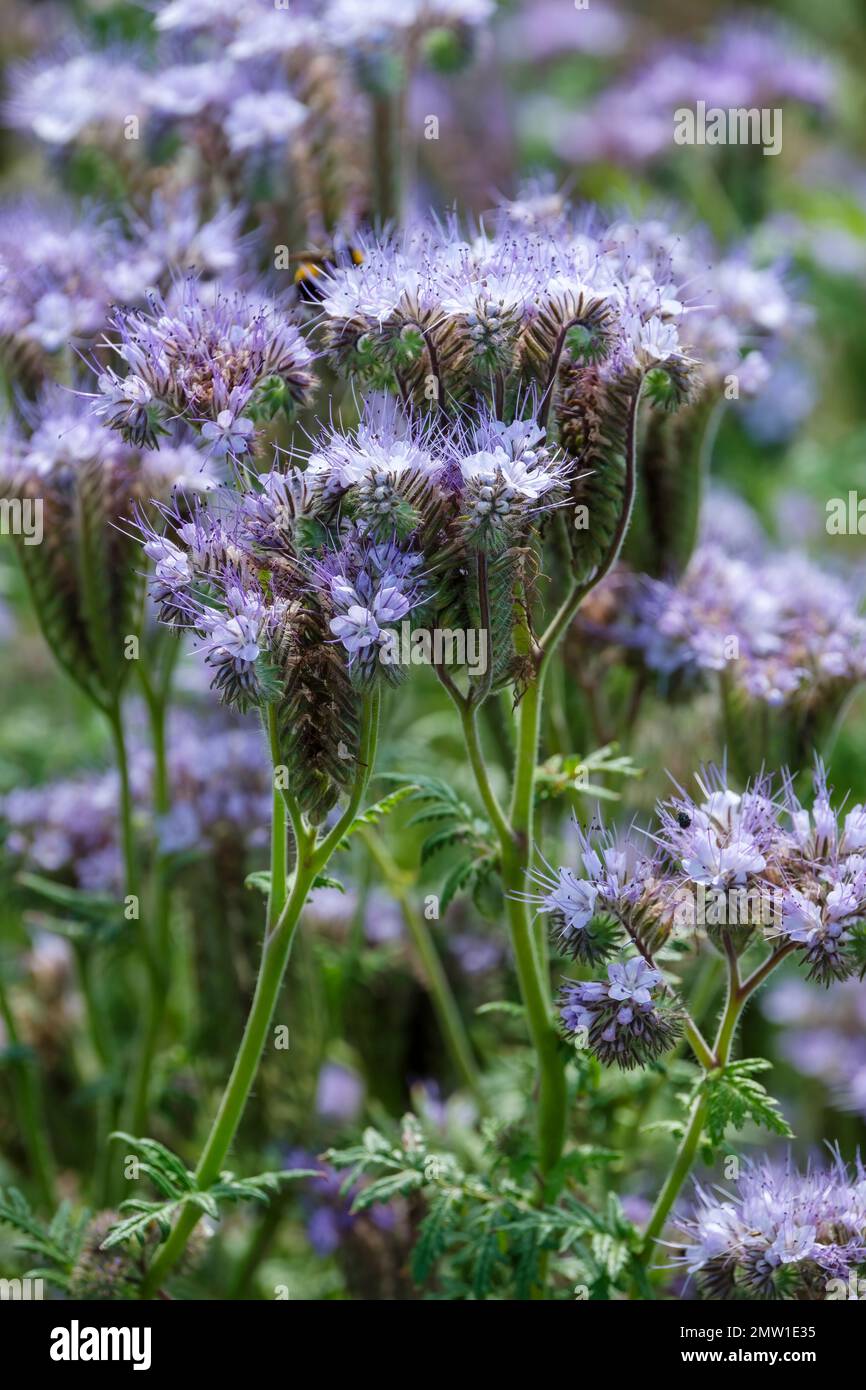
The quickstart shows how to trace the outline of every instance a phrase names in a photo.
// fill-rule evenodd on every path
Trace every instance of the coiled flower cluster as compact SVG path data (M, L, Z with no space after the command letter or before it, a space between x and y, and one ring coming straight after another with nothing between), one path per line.
M697 1205L692 1215L678 1219L683 1241L673 1260L694 1276L703 1295L715 1299L778 1299L835 1300L859 1297L858 1272L866 1260L866 1174L858 1158L852 1171L838 1157L828 1169L812 1168L801 1174L789 1162L781 1167L765 1161L744 1166L734 1194L697 1189Z
M596 965L611 956L624 936L640 953L627 962L628 980L641 990L664 985L664 978L652 963L654 954L672 934L684 940L702 927L720 950L739 953L760 933L780 956L795 953L809 976L823 984L848 977L866 962L866 857L866 812L858 804L842 814L833 808L822 767L816 767L811 807L803 806L786 774L779 784L760 777L739 794L730 787L724 770L708 768L696 779L701 792L697 801L682 790L657 808L657 827L651 835L634 829L620 841L607 832L590 835L578 828L579 870L563 867L533 874L537 889L524 896L552 921L557 947L583 964ZM626 997L611 991L625 985L621 962L606 982L567 983L559 1003L566 1032L588 1027L588 1047L604 1061L633 1066L641 1055L648 1059L677 1035L664 1018L642 1055L639 1047L619 1053L611 1001ZM640 994L640 1004L646 1007L651 995Z
M118 310L110 324L120 338L116 349L129 370L122 378L109 366L99 377L95 411L131 441L154 448L165 419L179 416L197 426L215 457L242 456L250 450L257 410L269 416L282 406L302 400L312 384L312 353L282 304L232 291L213 294L189 278L167 302L156 294L149 296L149 312Z

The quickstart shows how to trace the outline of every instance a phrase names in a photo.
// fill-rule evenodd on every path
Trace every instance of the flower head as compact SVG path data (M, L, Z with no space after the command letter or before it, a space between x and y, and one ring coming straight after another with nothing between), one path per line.
M858 1161L853 1173L838 1159L828 1170L809 1169L802 1175L789 1164L781 1168L767 1161L744 1165L734 1194L697 1189L697 1203L692 1215L679 1218L678 1225L685 1238L683 1253L676 1258L697 1280L707 1296L717 1298L795 1298L824 1299L837 1296L829 1286L832 1279L843 1285L866 1257L866 1175Z
M589 1050L604 1063L616 1065L625 1070L649 1063L672 1047L681 1029L680 1017L673 1003L664 997L664 980L661 973L639 955L628 960L611 963L607 969L608 981L570 982L562 988L559 1007L566 1033L585 1037Z

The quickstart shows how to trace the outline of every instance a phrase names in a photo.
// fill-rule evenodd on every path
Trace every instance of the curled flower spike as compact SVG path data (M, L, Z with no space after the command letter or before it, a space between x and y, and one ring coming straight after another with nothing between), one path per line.
M641 856L635 842L628 840L620 841L606 831L591 837L576 825L580 871L576 872L568 867L532 871L530 877L540 891L519 895L551 919L557 947L583 964L591 965L606 959L615 950L621 927L634 934L636 917L646 905L644 898L652 879L652 863Z
M213 293L190 277L166 301L156 294L149 296L150 312L118 310L110 324L121 339L116 350L128 367L128 375L121 379L110 369L100 374L95 409L123 434L153 441L164 420L178 416L201 429L216 455L245 454L250 448L256 417L268 409L276 388L279 401L301 401L311 386L313 354L280 302L247 296L238 291Z
M629 1070L654 1060L672 1047L681 1033L682 1021L678 1008L662 994L665 989L663 975L639 955L622 962L613 962L607 967L608 981L570 982L563 986L560 996L559 1007L564 1028L569 1035L584 1038L589 1050L603 1063Z
M156 467L92 415L84 395L52 386L24 409L29 430L7 435L0 481L0 494L21 504L22 516L32 521L31 534L15 535L15 544L43 632L58 662L95 704L106 711L114 707L129 676L131 663L125 656L125 639L141 629L143 591L139 550L127 532L130 517L138 512L155 542L161 536L159 502L164 504L190 471L190 456L182 446L175 446ZM201 473L201 484L212 479Z
M844 1286L866 1258L866 1175L858 1158L853 1174L839 1157L829 1170L809 1169L802 1175L788 1163L783 1168L766 1161L744 1165L734 1194L697 1189L697 1204L692 1215L680 1217L677 1223L686 1240L673 1262L684 1266L696 1279L705 1296L716 1299L834 1299L847 1296Z
M633 829L621 840L604 831L590 838L579 827L577 867L561 867L531 874L538 890L520 895L552 920L558 947L587 965L606 958L614 943L613 927L620 927L645 954L654 953L674 932L680 939L704 931L718 949L740 953L759 932L776 951L787 943L807 967L809 976L825 984L848 977L866 959L866 857L863 853L866 819L860 805L843 816L833 807L822 766L817 765L810 809L795 796L789 777L784 776L781 796L767 776L756 779L741 792L733 791L725 769L706 767L696 778L701 795L696 800L683 791L657 806L658 826L651 834ZM655 849L647 854L647 838Z

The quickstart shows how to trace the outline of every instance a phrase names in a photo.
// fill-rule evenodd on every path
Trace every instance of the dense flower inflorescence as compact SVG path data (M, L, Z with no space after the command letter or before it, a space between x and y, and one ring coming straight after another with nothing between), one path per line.
M768 553L759 558L731 553L729 546L710 541L699 546L683 576L676 582L632 575L618 585L618 617L605 628L607 636L638 652L648 668L668 685L704 683L721 672L750 700L775 708L805 711L837 706L840 698L866 677L866 619L860 614L860 596L849 578L829 572L800 555Z
M169 282L173 271L195 267L204 281L215 274L234 274L243 257L239 212L223 207L208 219L201 216L189 191L172 197L154 196L145 214L124 230L118 221L91 210L80 211L62 199L24 200L9 202L0 216L0 258L5 272L0 280L0 339L18 374L43 376L47 370L46 358L77 348L92 347L108 326L112 303L143 304L149 287Z
M777 1166L765 1161L745 1166L733 1195L698 1188L698 1203L692 1215L678 1219L685 1240L677 1260L695 1277L702 1292L709 1298L772 1299L789 1298L831 1300L852 1296L846 1287L866 1261L866 1173L858 1159L853 1172L838 1158L829 1169L812 1168L801 1174L790 1165Z
M821 766L816 769L811 807L804 806L785 777L780 788L761 777L740 793L733 791L723 770L708 768L696 779L701 792L697 800L682 790L658 807L655 835L633 832L624 840L578 830L579 868L562 867L533 875L538 889L524 896L551 920L558 947L584 964L595 964L611 955L622 932L642 953L628 964L644 986L664 984L661 973L645 974L653 953L672 932L684 938L703 928L718 946L739 953L759 930L774 950L795 953L813 978L824 984L849 976L861 963L866 912L866 811L857 804L843 815L833 808ZM587 1025L589 1046L601 1059L626 1065L627 1046L619 1054L610 1001L619 997L610 987L620 980L620 964L607 983L585 982L565 985L560 1008L567 1031ZM650 1032L658 1051L672 1036L666 1026ZM596 1021L580 1011L596 1008Z
M196 425L215 456L241 456L250 451L256 411L267 409L266 399L285 404L303 399L313 382L311 351L283 305L262 297L252 298L239 291L211 291L189 278L165 302L158 294L149 296L150 311L118 311L111 325L120 337L117 351L129 370L123 378L108 367L99 377L96 411L127 438L153 446L165 419L180 417Z
M677 42L660 45L641 66L605 89L589 108L563 121L558 141L561 155L580 163L608 160L637 168L669 155L673 147L674 111L703 100L708 108L771 108L784 102L826 112L832 104L836 81L832 63L818 55L794 29L775 20L755 19L745 22L740 19L722 24L703 44Z
M682 1029L675 1004L664 995L664 976L641 956L635 956L623 961L611 963L607 968L608 981L571 982L564 986L560 998L560 1010L565 1031L581 1040L603 1062L627 1070L654 1060L672 1047Z
M230 846L234 850L257 851L266 845L271 796L269 770L261 733L226 720L179 711L171 718L167 740L168 779L172 794L172 810L151 828L163 854L181 854ZM119 835L120 786L117 774L111 771L12 790L0 802L5 852L19 867L61 878L91 892L117 893L123 885L123 858ZM144 819L151 804L153 781L153 753L135 737L130 738L131 789L137 816Z
M828 1090L834 1106L866 1118L866 992L862 980L854 978L834 983L825 991L798 979L783 980L769 992L763 1003L763 1012L779 1029L778 1050L801 1074L813 1078Z

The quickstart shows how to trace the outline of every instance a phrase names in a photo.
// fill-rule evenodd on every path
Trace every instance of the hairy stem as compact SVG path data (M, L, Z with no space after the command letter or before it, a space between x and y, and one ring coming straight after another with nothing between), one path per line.
M379 694L375 692L364 699L359 762L347 807L330 833L316 847L313 833L301 827L291 888L275 921L267 928L255 991L243 1037L214 1121L195 1170L197 1188L207 1190L218 1178L233 1142L254 1083L290 955L295 931L313 883L341 842L356 815L372 771L378 730ZM200 1218L201 1210L187 1203L171 1233L158 1252L146 1276L141 1293L145 1299L154 1296L183 1253L190 1236ZM285 815L279 814L272 825L272 840L279 836L285 841ZM271 863L280 866L280 853L272 851Z
M708 1058L703 1055L703 1049L694 1049L706 1072L725 1067L729 1061L736 1028L746 1002L751 995L794 947L791 942L774 951L745 981L740 982L738 958L731 948L728 952L728 984L726 1001L711 1054ZM645 1232L642 1257L645 1263L649 1261L668 1216L693 1165L701 1139L706 1111L706 1097L700 1094L693 1103L688 1124L672 1167L658 1197Z

